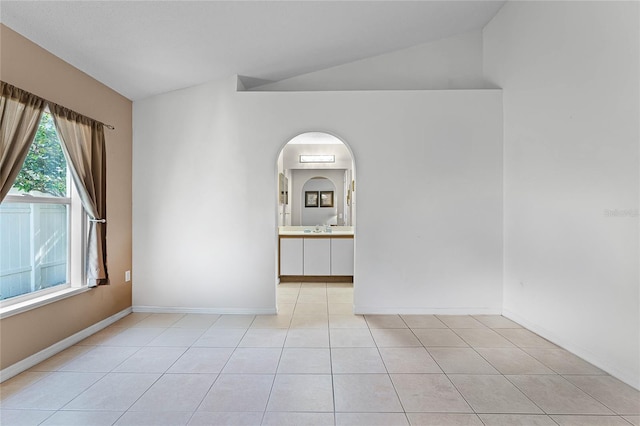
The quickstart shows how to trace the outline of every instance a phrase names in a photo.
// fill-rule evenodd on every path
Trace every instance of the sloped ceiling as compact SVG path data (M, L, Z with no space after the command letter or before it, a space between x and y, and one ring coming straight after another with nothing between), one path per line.
M135 100L237 74L250 77L244 81L275 81L482 28L497 12L505 1L150 1L0 1L0 22L130 99Z

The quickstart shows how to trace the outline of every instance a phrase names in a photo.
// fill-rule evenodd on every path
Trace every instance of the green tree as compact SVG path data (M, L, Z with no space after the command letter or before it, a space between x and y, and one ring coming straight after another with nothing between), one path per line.
M23 192L38 191L60 197L67 196L67 166L51 114L44 113L34 139L21 170L13 186Z

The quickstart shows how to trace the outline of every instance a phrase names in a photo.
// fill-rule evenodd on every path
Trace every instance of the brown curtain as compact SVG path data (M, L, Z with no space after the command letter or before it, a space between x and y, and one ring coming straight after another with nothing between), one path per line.
M38 97L4 82L0 82L0 202L7 195L21 169L36 134L41 117L45 107L45 101Z
M87 282L90 287L103 284L108 284L108 277L106 259L106 159L105 147L104 125L65 108L54 104L49 104L49 108L52 114L75 185L79 193L84 208L90 218L87 248Z

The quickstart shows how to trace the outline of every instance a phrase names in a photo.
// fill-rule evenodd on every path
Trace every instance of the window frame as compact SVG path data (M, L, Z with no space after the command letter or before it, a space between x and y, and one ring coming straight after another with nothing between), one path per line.
M67 205L67 265L66 282L58 285L12 297L0 301L0 319L59 299L67 294L71 295L76 293L80 290L87 290L86 273L86 257L87 229L88 217L84 209L78 192L72 179L69 164L67 163L67 197L20 195L9 194L0 203L33 204L56 204ZM58 134L59 144L63 143ZM49 113L48 106L44 113Z

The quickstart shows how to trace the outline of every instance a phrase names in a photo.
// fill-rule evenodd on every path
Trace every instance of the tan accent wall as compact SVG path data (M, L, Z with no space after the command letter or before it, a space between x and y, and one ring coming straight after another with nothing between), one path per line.
M17 315L0 320L0 370L5 368L50 346L63 339L131 306L131 283L124 283L125 270L131 270L132 260L132 102L8 28L0 23L0 79L51 101L108 124L115 126L115 130L105 129L107 150L107 234L108 268L111 284Z

